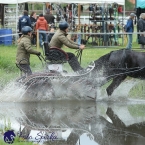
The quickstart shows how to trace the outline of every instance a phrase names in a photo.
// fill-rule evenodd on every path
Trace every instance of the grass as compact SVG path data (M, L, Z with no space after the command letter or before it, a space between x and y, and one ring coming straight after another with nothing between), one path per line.
M130 113L133 117L140 117L138 116L143 117L145 116L145 111L144 113L145 107L145 105L143 104L134 104L136 105L132 105L128 106L128 109Z
M15 64L16 52L16 47L18 47L14 45L10 46L6 46L0 45L0 78L3 78L1 77L6 76L6 78L11 78L11 75L15 77L19 74L19 71ZM97 59L101 56L105 54L111 52L109 51L120 49L124 47L125 46L118 46L110 48L96 48L91 46L87 47L86 48L83 52L82 59L82 66L84 67L88 65L92 60L96 60ZM42 69L42 64L41 62L36 55L31 55L31 57L30 61L32 70L37 71L35 70ZM64 47L63 50L65 50L67 52L71 52L75 53L76 50L67 48ZM139 45L134 42L134 48L135 48ZM43 51L39 49L39 51L40 51L42 52ZM34 49L36 49L35 47Z
M10 46L6 46L0 45L0 78L1 86L5 85L8 82L13 79L16 79L19 75L19 69L16 67L15 62L17 46L15 45ZM82 56L81 65L82 67L86 67L90 62L97 59L103 55L110 52L111 51L121 49L126 47L124 46L118 46L110 48L101 48L97 47L97 48L90 45L87 45L87 46L83 52ZM36 55L31 55L30 64L31 62L31 67L33 72L38 71L39 71L43 70L42 63ZM134 35L133 49L137 48L138 47L139 49L139 45L136 42L136 36ZM71 52L75 53L77 51L73 49L71 49L64 47L63 50L65 50L67 52ZM65 64L64 68L71 70L71 69L68 64ZM42 51L41 49L37 50L42 52ZM36 49L36 47L33 48Z
M12 143L12 145L34 145L32 142L19 142L19 141L16 141L14 143ZM0 140L0 145L8 145L9 144L4 142L4 140ZM35 145L36 145L36 144Z

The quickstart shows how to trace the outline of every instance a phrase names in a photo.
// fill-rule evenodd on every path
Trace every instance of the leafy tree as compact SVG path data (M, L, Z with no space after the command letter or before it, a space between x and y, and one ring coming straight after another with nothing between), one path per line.
M125 0L125 10L128 11L134 11L135 7L135 5L128 0Z

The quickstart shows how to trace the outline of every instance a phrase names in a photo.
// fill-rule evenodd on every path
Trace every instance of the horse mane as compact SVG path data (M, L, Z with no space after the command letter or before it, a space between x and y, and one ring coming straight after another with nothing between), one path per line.
M94 61L95 63L95 68L98 69L102 67L104 65L108 66L108 64L110 56L113 51L111 51L111 52L106 54L102 56L98 59Z

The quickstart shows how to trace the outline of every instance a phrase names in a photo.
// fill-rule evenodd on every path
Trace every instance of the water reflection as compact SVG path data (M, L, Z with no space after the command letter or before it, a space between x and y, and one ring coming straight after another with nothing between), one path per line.
M74 145L78 144L83 145L129 145L143 145L145 141L145 113L143 109L145 106L145 104L133 104L127 103L117 104L97 102L81 101L53 101L49 102L37 103L39 102L31 103L0 103L0 117L1 119L0 124L3 131L6 125L6 120L9 120L11 126L8 126L15 130L15 133L25 140L23 141L33 141L42 143L46 145Z

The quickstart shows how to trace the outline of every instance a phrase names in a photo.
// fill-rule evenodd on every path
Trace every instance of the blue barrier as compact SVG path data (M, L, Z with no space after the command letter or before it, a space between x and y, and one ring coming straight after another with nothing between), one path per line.
M0 45L12 45L12 35L9 34L12 34L12 29L0 29L0 36L1 36L3 37L0 37ZM10 35L8 36L3 36L4 35Z

